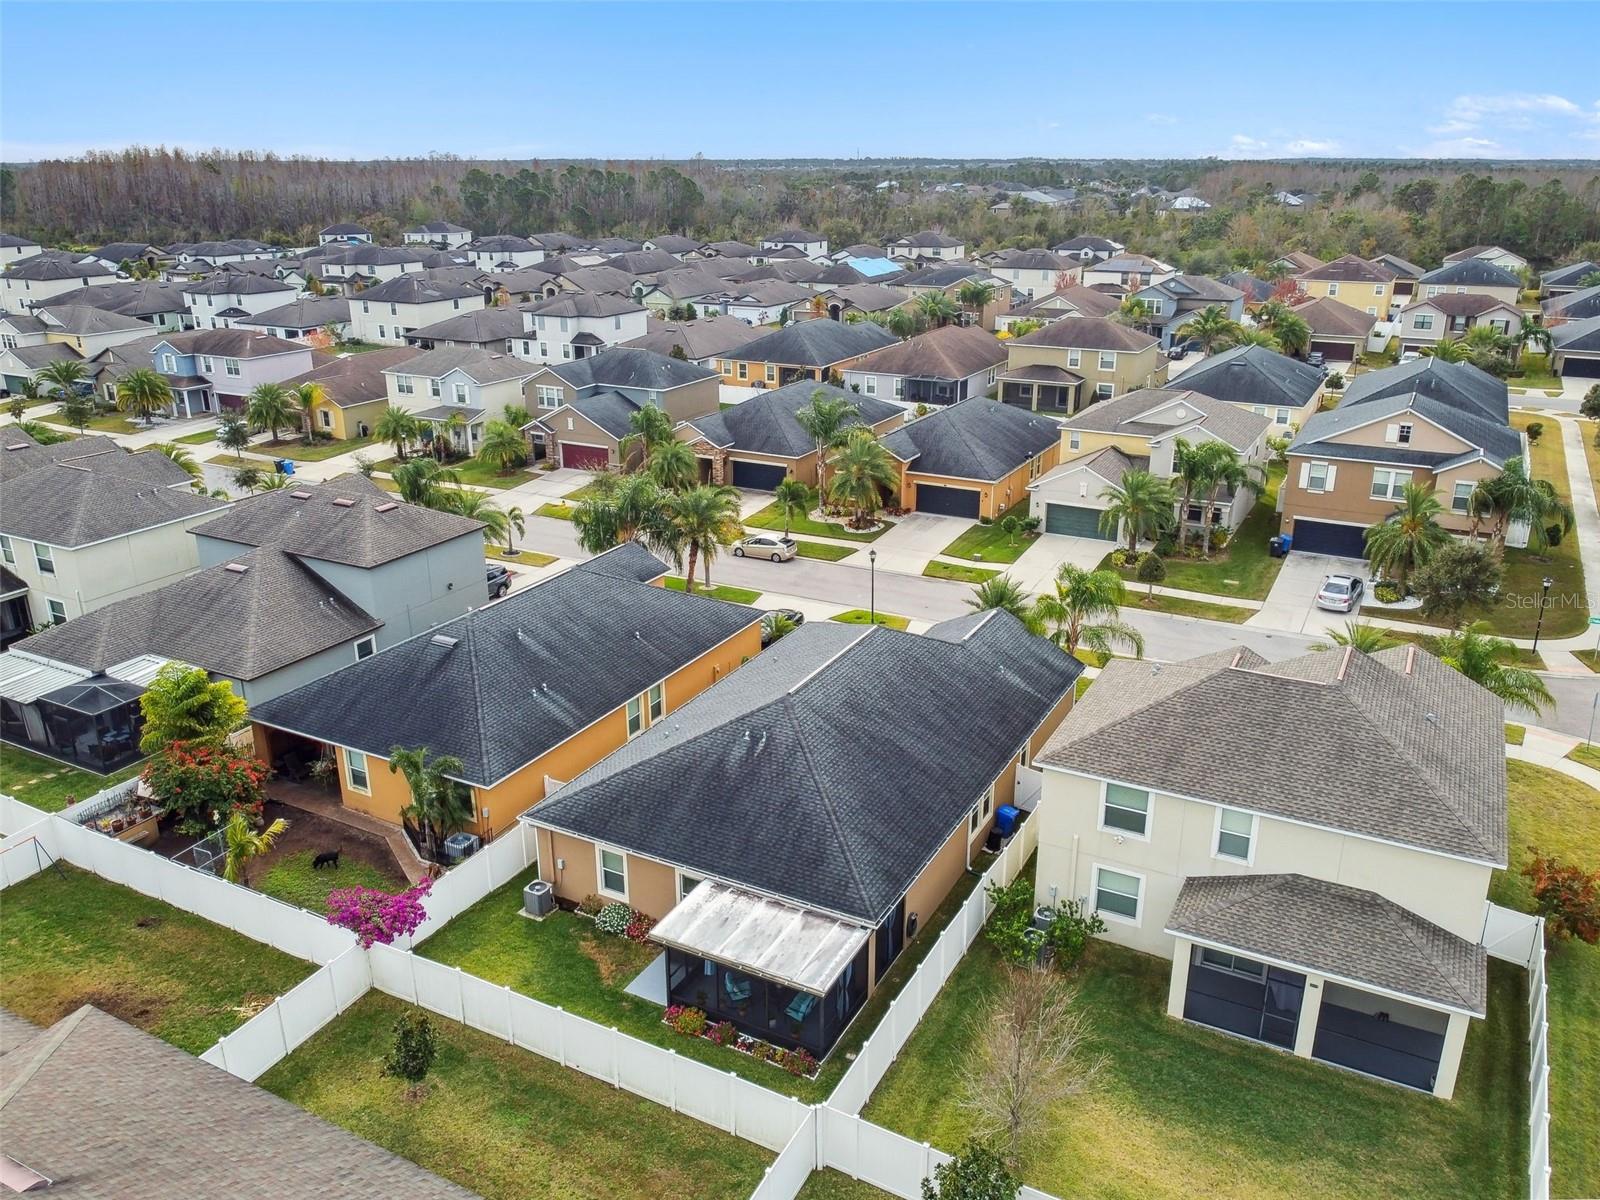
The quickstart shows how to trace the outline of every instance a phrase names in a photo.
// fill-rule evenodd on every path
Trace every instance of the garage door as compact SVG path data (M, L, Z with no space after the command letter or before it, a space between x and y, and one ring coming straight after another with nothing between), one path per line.
M1562 365L1560 374L1565 378L1600 378L1600 359L1581 359L1573 357L1566 357Z
M1101 510L1088 507L1048 503L1046 507L1044 529L1046 533L1114 540L1102 531L1099 522Z
M1309 346L1310 350L1322 352L1327 360L1350 361L1355 358L1355 347L1352 343L1312 341Z
M604 470L608 465L608 454L606 448L572 444L561 444L561 462L563 467L590 470Z
M1292 530L1292 551L1355 558L1365 558L1365 527L1302 519L1296 518Z
M916 511L964 518L975 519L979 516L980 493L972 490L925 484L918 484L916 488Z
M733 460L732 465L732 482L735 487L762 490L771 490L786 477L786 469L783 465Z

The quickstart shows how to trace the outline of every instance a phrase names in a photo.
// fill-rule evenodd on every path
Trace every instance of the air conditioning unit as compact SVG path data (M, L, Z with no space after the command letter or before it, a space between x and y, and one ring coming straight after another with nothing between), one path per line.
M534 880L524 887L524 915L540 920L554 911L555 901L552 884L543 880Z
M481 840L478 835L458 831L446 838L443 844L446 860L452 864L458 863L476 853L481 848Z

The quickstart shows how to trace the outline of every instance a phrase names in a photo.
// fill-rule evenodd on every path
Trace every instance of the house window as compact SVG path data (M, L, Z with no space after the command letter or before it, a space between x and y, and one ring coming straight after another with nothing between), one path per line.
M1097 400L1101 400L1111 398L1114 394L1114 384L1110 383L1100 383L1096 385L1094 395Z
M703 880L699 877L680 871L678 875L678 893L680 901L686 898Z
M442 394L441 380L436 379L430 379L430 394L432 398L440 398Z
M644 719L643 696L636 696L628 701L626 711L627 737L631 739L639 735L644 727Z
M1330 297L1336 297L1339 293L1339 284L1336 282L1329 282L1328 286L1327 295Z
M727 360L719 360L718 366L719 373L726 375L732 372L731 363Z
M539 342L539 356L542 358L547 359L549 356L548 344L544 342Z
M239 360L234 358L224 358L224 370L226 375L230 377L240 377L241 371Z
M365 753L347 749L344 753L347 785L354 791L370 795L370 784Z
M362 311L364 315L370 313L370 302L364 300L362 303Z
M1432 314L1420 313L1414 316L1414 328L1418 331L1432 331L1434 323Z
M397 307L395 303L389 303L389 312L391 316L397 316Z
M375 636L369 636L356 642L355 647L356 657L358 661L374 655L376 651Z
M55 571L51 546L35 542L34 547L37 569L43 574L53 575Z
M1214 852L1215 857L1234 859L1248 863L1252 856L1256 819L1253 814L1234 809L1222 808L1218 810L1218 820Z
M319 409L320 424L325 429L331 429L332 425L331 414L328 409Z
M396 377L396 386L398 394L407 395L414 394L414 382L411 376L402 374Z
M1327 463L1313 462L1306 465L1305 491L1313 493L1321 493L1328 490L1328 477L1329 467Z
M1200 963L1211 969L1241 975L1258 980L1265 979L1266 964L1221 951L1203 948L1200 954Z
M175 355L168 353L162 355L162 368L165 373L172 374L176 373Z
M202 372L208 374L214 373L214 362L211 356L202 356L200 360L200 364Z
M387 327L383 324L378 324L378 331L379 339L382 340L387 338Z
M1374 470L1370 497L1376 499L1399 499L1405 487L1411 482L1412 472L1378 468Z
M565 333L569 331L569 320L565 317L561 317L559 320L559 331Z
M1098 366L1101 371L1109 371L1115 369L1116 361L1116 356L1115 352L1111 352L1101 351L1098 357Z
M877 394L877 377L874 375L868 375L864 377L864 391L866 395L873 396Z
M536 385L537 406L542 409L556 409L561 404L563 393L561 388L547 385Z
M1413 425L1409 423L1402 423L1397 426L1397 432L1396 439L1399 444L1408 444L1412 441Z
M776 364L769 363L765 365L765 380L768 382L773 382L777 379Z
M1069 349L1067 367L1076 369L1080 366L1081 358L1081 352L1076 349Z
M737 377L742 380L748 378L748 364L744 362L738 363Z
M1143 879L1139 876L1096 865L1094 869L1094 907L1096 912L1114 919L1138 924Z
M1113 783L1106 783L1101 824L1102 829L1130 833L1142 838L1147 837L1149 823L1150 793L1146 790Z
M650 723L660 720L664 713L664 683L658 683L650 688L647 694L648 714Z
M1458 481L1454 485L1451 503L1451 510L1456 513L1467 514L1470 509L1472 496L1477 486L1475 482L1469 481Z
M627 895L626 860L624 852L600 847L598 851L599 865L599 887L602 892L625 899Z
M15 566L16 562L13 544L9 536L0 535L0 558L7 566Z
M1071 430L1069 433L1069 447L1072 451L1081 449L1081 433L1077 430Z
M893 395L897 398L903 398L904 394L904 380L901 376L894 379Z
M454 402L459 405L466 405L468 400L468 391L467 386L463 383L457 383L453 385L453 394Z
M561 343L561 356L563 360L570 360L572 357L572 347L570 343Z
M58 599L47 598L46 603L51 624L62 624L66 622L67 616L64 602Z

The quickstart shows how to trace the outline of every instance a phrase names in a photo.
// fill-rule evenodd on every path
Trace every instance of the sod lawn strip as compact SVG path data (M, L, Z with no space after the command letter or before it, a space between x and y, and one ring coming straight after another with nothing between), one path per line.
M898 630L906 630L909 625L909 618L882 612L876 613L875 620L868 610L852 609L834 616L828 619L836 622L855 625L865 625L874 624Z
M101 775L5 744L0 744L0 791L44 812L58 812L140 773L145 764L141 761L109 775Z
M877 529L864 532L850 529L846 524L819 520L809 515L787 517L778 505L774 503L741 520L746 527L782 531L787 527L792 534L806 534L852 541L869 542L875 540L892 528L892 522L882 521Z
M938 560L932 560L926 564L922 572L925 577L951 580L964 583L979 584L1000 574L999 568L987 568L948 563Z
M755 590L726 585L714 585L708 588L704 583L697 582L694 594L735 603L750 605L755 603L763 593ZM664 586L671 590L686 591L686 583L682 577L668 576L664 579Z
M795 539L798 557L826 561L838 561L859 552L856 546L841 546L825 543Z

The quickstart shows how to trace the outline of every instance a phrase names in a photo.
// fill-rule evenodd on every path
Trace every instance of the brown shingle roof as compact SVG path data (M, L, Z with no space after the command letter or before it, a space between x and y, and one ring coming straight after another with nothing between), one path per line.
M1294 306L1293 311L1307 321L1314 336L1348 338L1365 338L1378 318L1331 298L1318 298Z
M1138 352L1156 345L1158 341L1151 336L1105 318L1072 316L1052 323L1015 341L1013 345L1041 345L1068 348Z
M886 346L869 354L851 367L852 371L958 380L1002 364L1007 354L1004 343L983 329L974 327L946 326L913 337L897 345Z
M1396 273L1388 267L1368 261L1355 255L1345 255L1321 266L1301 273L1296 277L1303 280L1381 283L1391 281L1396 277Z

